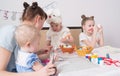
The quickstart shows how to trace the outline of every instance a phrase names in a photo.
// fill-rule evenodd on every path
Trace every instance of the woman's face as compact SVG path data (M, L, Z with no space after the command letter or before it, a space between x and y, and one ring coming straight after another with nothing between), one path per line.
M41 18L40 15L36 20L35 27L39 30L41 30L43 27L45 20L45 18Z
M92 34L94 30L94 26L95 22L92 20L87 20L83 26L83 30L85 30L85 32L89 33L87 34Z
M51 22L50 25L53 31L58 32L60 31L62 27L61 24L59 24Z

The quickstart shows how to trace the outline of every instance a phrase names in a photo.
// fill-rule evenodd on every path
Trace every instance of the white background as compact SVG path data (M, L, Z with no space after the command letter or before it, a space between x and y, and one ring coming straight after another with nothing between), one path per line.
M116 47L120 47L120 16L120 0L1 0L0 3L0 9L11 11L15 11L22 12L23 8L22 3L25 1L29 2L27 3L32 3L32 1L36 1L43 7L47 5L48 4L53 1L57 1L58 2L51 6L53 8L59 8L62 14L63 20L63 24L74 27L76 26L80 26L81 19L81 15L84 14L88 16L95 16L96 25L97 24L102 24L104 31L105 45L110 45ZM17 15L17 19L14 21L9 17L9 19L8 20L4 20L3 15L0 11L0 26L2 26L10 24L18 25L19 23L19 16L21 15ZM45 24L44 27L50 26ZM10 16L11 14L8 15Z

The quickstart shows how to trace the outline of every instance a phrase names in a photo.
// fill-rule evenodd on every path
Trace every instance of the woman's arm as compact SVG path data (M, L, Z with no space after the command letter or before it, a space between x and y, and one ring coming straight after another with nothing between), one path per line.
M41 76L49 76L49 75L46 75L44 74L45 72L43 73L41 71L38 73L37 72L30 72L28 73L27 71L26 73L14 73L14 72L0 71L0 76L40 76L41 75ZM39 74L40 73L40 74Z
M0 60L1 62L0 62L0 71L3 71L6 70L9 61L11 56L11 52L6 50L7 50L1 47L0 47ZM0 75L0 76L2 76L2 75ZM1 74L1 73L0 73Z
M0 76L47 76L51 75L55 73L55 69L51 67L55 67L54 66L53 64L48 64L48 65L44 67L40 70L36 72L22 73L21 73L7 72L6 70L6 66L7 66L10 59L11 54L12 53L7 50L1 47L0 48L0 61L1 59L0 64Z
M1 59L0 66L0 76L22 76L20 75L24 76L29 75L29 76L33 76L32 72L31 74L25 73L20 73L22 74L17 73L7 72L6 70L9 60L10 60L11 52L1 47L0 48L0 61Z

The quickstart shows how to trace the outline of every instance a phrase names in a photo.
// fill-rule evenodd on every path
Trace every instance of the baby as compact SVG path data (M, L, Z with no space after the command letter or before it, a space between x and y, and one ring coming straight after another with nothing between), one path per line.
M39 32L35 27L28 25L21 25L17 27L15 33L15 37L17 42L20 47L20 50L18 52L18 56L16 60L16 64L17 72L28 72L40 70L43 66L41 62L36 53L39 49L40 40L40 36Z

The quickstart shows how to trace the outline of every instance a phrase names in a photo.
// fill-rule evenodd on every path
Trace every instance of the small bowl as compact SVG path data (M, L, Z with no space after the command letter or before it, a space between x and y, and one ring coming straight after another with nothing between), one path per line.
M93 49L93 47L89 46L85 46L81 47L81 48L76 50L77 54L80 56L85 56L86 54L90 54Z
M65 47L62 45L60 45L60 49L61 49L63 53L68 52L69 53L73 53L75 49L75 46L72 45L71 47Z

